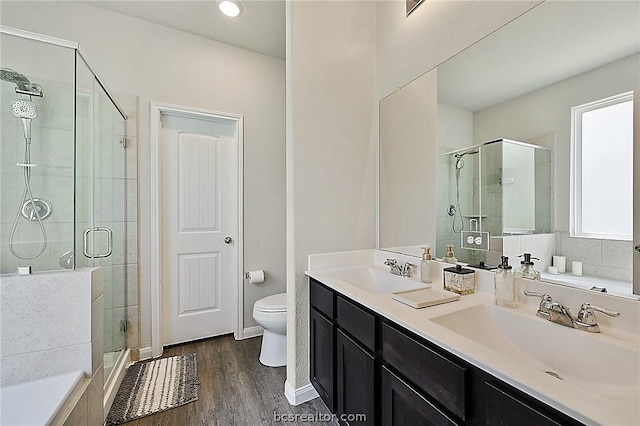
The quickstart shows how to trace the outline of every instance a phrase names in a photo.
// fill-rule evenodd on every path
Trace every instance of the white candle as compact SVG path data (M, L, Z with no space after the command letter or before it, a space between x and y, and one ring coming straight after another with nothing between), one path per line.
M578 261L573 261L572 264L572 275L577 276L582 276L582 262Z
M557 267L558 273L565 273L566 271L566 258L567 257L563 256L554 255L553 258L553 266Z
M558 274L558 268L554 266L549 266L548 268L548 272L551 274Z

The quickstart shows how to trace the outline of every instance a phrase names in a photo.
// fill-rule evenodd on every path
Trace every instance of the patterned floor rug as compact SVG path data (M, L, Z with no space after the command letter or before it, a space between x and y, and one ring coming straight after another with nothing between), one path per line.
M118 391L106 420L106 426L118 425L142 417L177 407L198 400L198 381L195 352L184 355L139 362L130 366L127 371Z

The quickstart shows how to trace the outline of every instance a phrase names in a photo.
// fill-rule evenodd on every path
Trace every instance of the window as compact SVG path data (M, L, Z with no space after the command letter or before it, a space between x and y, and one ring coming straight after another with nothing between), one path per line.
M572 201L571 224L572 236L592 238L626 240L632 240L633 204L633 91L572 108Z

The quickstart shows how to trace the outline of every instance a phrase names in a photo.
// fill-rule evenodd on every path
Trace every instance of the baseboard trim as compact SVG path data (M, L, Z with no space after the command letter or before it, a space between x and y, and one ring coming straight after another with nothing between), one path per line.
M292 388L287 380L285 383L285 391L284 393L287 399L290 404L296 406L309 401L320 396L310 382L308 384L297 389Z
M152 354L152 348L150 347L139 348L139 360L145 360L150 359L153 357Z
M236 338L236 340L241 340L255 337L263 335L263 328L260 326L254 326L252 327L244 328L242 331L241 335Z

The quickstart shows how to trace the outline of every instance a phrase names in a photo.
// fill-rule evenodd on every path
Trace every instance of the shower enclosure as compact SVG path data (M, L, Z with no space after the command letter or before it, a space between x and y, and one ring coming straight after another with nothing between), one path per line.
M459 261L474 264L482 262L498 264L502 249L502 236L535 234L552 232L552 210L551 151L546 147L505 139L500 139L437 156L437 224L436 255L442 257L448 244L454 245L454 252Z
M76 44L1 26L1 73L0 98L1 118L0 163L0 272L1 274L31 273L99 266L103 268L105 379L126 345L126 321L125 314L128 264L127 233L134 230L126 226L125 115L84 59Z

